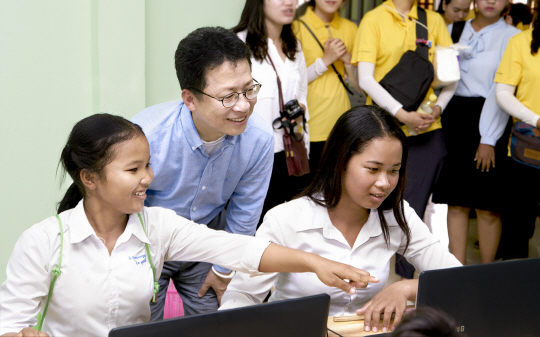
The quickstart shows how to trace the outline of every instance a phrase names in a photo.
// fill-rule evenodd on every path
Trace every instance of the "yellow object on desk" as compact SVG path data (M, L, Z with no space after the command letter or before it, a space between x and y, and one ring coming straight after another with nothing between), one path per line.
M328 318L327 326L329 330L327 335L330 337L337 337L340 335L346 337L353 337L370 336L379 334L383 333L382 331L376 332L369 331L369 332L364 331L364 321L362 320L343 322L334 322L333 318L332 316ZM331 331L338 333L339 335L337 335ZM382 319L380 323L382 326Z

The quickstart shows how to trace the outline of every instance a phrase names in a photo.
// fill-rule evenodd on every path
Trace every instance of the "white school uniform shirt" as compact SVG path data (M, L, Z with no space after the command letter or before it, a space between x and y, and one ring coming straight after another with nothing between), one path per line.
M406 238L391 211L384 212L389 228L389 247L385 242L378 214L375 210L371 211L368 219L362 228L352 248L339 230L334 227L326 209L305 197L277 206L268 212L256 235L284 246L317 254L328 259L347 264L366 271L380 279L380 283L370 283L367 288L358 289L356 298L350 307L354 310L359 309L383 289L389 275L390 261L396 252L403 254L419 271L461 266L460 262L431 234L426 226L406 202L404 209L405 217L411 231L411 239L408 249L404 252ZM323 293L327 293L331 298L329 315L331 316L343 310L344 306L351 301L351 295L338 289L326 286L313 273L271 273L254 278L238 273L232 280L222 298L220 310L251 305L262 302L273 284L276 288L268 301L278 301Z
M154 281L144 242L148 243L158 278L161 273L164 261L174 260L211 262L236 270L256 275L262 254L269 244L268 240L213 230L176 215L173 211L158 207L145 207L142 213L146 231L146 235L136 214L130 215L125 231L118 239L110 257L106 247L97 237L87 218L81 201L75 208L61 213L64 234L61 273L57 279L42 330L52 336L107 336L111 329L121 326L147 322L150 318L150 303L153 293ZM52 277L51 269L57 265L60 251L60 231L57 218L51 217L25 231L16 244L7 266L7 279L0 287L0 335L9 332L18 332L22 329L37 324L36 315L44 308Z
M283 62L271 38L268 38L268 53L272 60L280 79L282 88L283 100L283 105L292 99L296 99L306 106L305 112L306 128L303 140L309 155L309 130L307 122L309 119L309 114L307 102L307 92L308 88L307 69L303 52L299 41L297 41L297 51L294 62L287 57ZM257 102L254 108L254 112L262 116L268 125L272 125L273 121L280 116L279 95L276 72L268 60L258 61L252 57L252 75L262 86L257 98ZM274 129L274 153L284 151L283 138L284 132L282 128L280 129ZM240 39L245 42L247 34L246 30L237 34Z

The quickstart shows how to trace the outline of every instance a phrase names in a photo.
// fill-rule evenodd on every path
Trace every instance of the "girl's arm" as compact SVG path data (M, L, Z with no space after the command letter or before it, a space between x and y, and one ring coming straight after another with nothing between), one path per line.
M510 115L526 123L536 127L540 129L540 116L528 108L515 97L514 93L516 89L516 86L514 86L502 83L496 83L496 100L499 106L503 109Z
M477 169L481 169L482 172L489 171L490 167L495 167L495 145L504 132L508 121L509 115L502 110L496 101L496 85L492 85L487 98L483 106L480 118L479 127L481 138L474 160L475 160Z

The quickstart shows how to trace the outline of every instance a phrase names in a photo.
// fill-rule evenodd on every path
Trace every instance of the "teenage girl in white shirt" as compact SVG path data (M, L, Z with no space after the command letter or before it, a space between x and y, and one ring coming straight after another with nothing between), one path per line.
M268 125L273 125L273 121L280 117L279 95L276 71L281 82L284 104L295 98L305 111L305 122L309 121L309 114L307 104L307 90L308 84L306 63L301 47L293 32L292 25L297 5L297 0L247 0L238 25L232 29L248 46L252 52L252 75L262 85L254 111L266 119ZM307 174L301 177L289 176L287 168L283 140L283 128L274 130L274 163L268 192L263 207L261 219L267 211L277 205L290 200L306 186L308 182ZM303 133L303 142L309 154L310 141L306 123L306 128ZM298 125L304 124L301 120L295 120Z
M75 125L62 152L61 165L74 181L59 206L59 218L52 217L32 227L23 234L15 246L7 268L7 280L0 286L0 336L106 336L109 330L118 326L148 322L150 317L150 302L156 291L156 281L166 260L201 261L222 265L228 268L256 275L260 272L280 271L299 272L315 271L323 282L354 293L354 288L378 281L366 272L310 254L271 244L267 240L213 230L176 215L173 211L157 207L144 207L145 193L153 179L148 142L140 127L121 117L103 114L86 117ZM36 323L36 315L43 309L48 302L48 311L41 332L32 328ZM52 277L51 272L58 274L57 266L61 270L49 300L47 300ZM354 281L348 284L343 279Z
M222 298L222 309L249 305L262 302L271 287L276 286L269 301L279 300L327 292L331 296L330 315L346 311L365 315L364 324L366 331L388 330L398 324L406 307L407 300L415 300L419 280L402 280L382 290L388 278L391 258L397 251L410 261L420 271L432 269L461 266L458 260L446 250L430 232L427 227L403 198L405 185L405 170L408 154L406 137L392 116L384 110L374 105L350 109L339 118L328 139L319 168L313 181L303 193L302 197L276 207L268 212L256 235L281 245L316 253L333 260L342 261L363 269L380 278L381 282L370 285L354 296L339 294L308 275L297 275L289 273L270 274L257 278L236 274ZM385 316L382 325L378 324L382 312ZM391 328L390 319L393 312L396 316Z

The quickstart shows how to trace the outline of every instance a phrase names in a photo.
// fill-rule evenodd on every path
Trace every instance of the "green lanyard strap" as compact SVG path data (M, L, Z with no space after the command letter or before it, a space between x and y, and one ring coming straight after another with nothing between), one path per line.
M43 313L39 312L37 316L37 325L32 328L38 331L42 331L42 327L48 308L49 304L57 277L61 274L61 267L63 247L63 228L61 220L58 214L56 216L60 229L60 237L61 241L60 246L60 252L58 264L57 266L52 268L53 279L52 279L49 290L46 304Z
M152 258L150 252L149 247L147 243L145 243L146 250L149 262L151 266L153 274L154 285L154 289L153 293L152 302L155 303L157 294L159 291L159 283L160 282L156 281L155 269ZM142 218L141 214L139 212L138 215L142 228L146 235L146 232Z
M53 278L51 282L45 307L43 313L39 312L37 316L37 324L32 328L38 331L42 331L42 328L48 308L49 304L57 277L61 274L61 267L63 248L63 228L61 220L58 214L56 216L60 229L60 254L58 264L57 266L52 268ZM145 243L146 250L149 262L151 266L153 274L154 286L152 301L155 303L157 294L159 291L159 284L156 280L155 273L155 269L150 252L149 247L147 243ZM146 232L142 218L140 213L138 213L139 220L146 235Z

